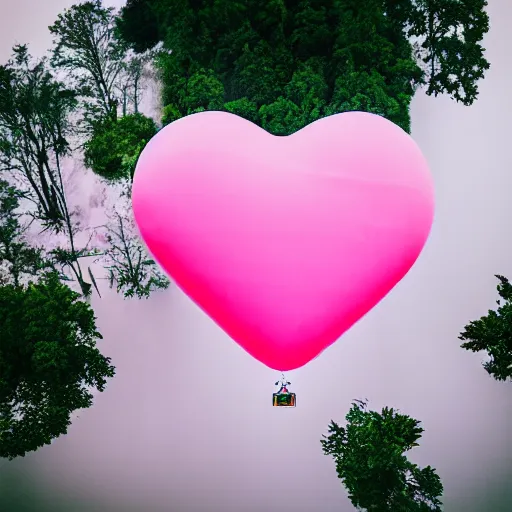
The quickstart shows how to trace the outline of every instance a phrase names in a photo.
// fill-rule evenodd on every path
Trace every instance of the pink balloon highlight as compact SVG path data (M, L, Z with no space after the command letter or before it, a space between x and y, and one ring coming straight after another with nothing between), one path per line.
M189 115L163 128L146 146L137 164L132 195L134 214L143 239L158 262L182 290L234 340L252 356L274 370L286 371L301 367L320 354L375 305L404 277L423 250L432 225L434 212L433 182L426 162L414 140L398 126L377 115L360 112L339 113L316 121L289 137L274 136L250 122L229 113L212 111Z

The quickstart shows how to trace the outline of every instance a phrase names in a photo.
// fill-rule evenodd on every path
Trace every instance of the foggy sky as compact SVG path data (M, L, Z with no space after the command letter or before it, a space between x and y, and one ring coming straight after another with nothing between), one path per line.
M269 406L277 374L246 354L174 286L146 301L127 301L105 289L102 298L92 299L104 340L100 342L101 351L112 357L118 373L91 409L81 412L65 436L35 453L12 462L0 462L0 511L105 512L115 511L210 512L353 512L331 458L324 456L319 442L331 419L341 424L353 398L368 398L370 408L394 407L422 421L425 432L419 446L409 454L414 463L436 467L445 487L444 502L446 512L504 512L512 510L512 387L495 381L481 367L483 355L464 352L457 337L464 325L496 306L496 273L512 276L512 202L509 195L512 188L510 62L512 4L503 0L490 0L491 31L484 43L492 67L480 87L480 97L472 107L463 107L446 97L428 98L420 91L412 103L412 134L429 161L436 185L436 220L427 246L410 273L382 302L330 348L304 368L286 374L297 394L297 409L280 409ZM42 54L52 42L47 27L70 1L0 0L0 59L5 62L15 42L29 42L32 53ZM83 171L83 190L90 190L91 177Z

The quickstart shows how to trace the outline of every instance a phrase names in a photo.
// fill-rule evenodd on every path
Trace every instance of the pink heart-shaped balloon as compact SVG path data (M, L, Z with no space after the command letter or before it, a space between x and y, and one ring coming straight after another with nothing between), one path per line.
M412 138L396 125L379 116L360 112L337 114L315 122L289 137L273 136L249 121L225 112L203 112L182 118L162 129L146 146L137 164L132 195L134 213L141 235L154 257L182 289L248 353L271 368L283 371L301 367L330 345L386 295L400 281L417 259L430 233L434 211L433 185L426 161Z

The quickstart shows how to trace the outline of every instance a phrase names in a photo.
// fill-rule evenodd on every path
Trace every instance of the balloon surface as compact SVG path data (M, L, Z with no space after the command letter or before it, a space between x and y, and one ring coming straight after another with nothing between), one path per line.
M156 260L184 292L248 353L272 369L284 371L301 367L320 354L375 305L405 276L420 254L429 235L434 215L433 183L426 161L413 139L399 127L380 116L361 112L349 112L322 118L290 136L274 136L247 120L226 112L207 111L181 118L159 131L143 150L136 167L132 195L134 215L142 237Z

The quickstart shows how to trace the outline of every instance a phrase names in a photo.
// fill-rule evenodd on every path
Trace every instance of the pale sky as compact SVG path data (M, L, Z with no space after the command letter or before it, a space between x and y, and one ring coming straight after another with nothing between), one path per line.
M436 467L445 487L445 512L506 512L512 510L512 390L509 383L496 383L481 367L482 355L463 351L457 338L464 325L496 306L496 273L512 277L512 201L512 157L509 151L512 113L510 60L512 4L503 0L490 0L491 31L485 41L491 68L480 87L480 99L469 109L445 97L429 98L418 92L412 107L413 134L432 167L437 197L436 218L430 240L416 265L390 295L322 355L303 368L286 374L297 394L297 408L281 410L270 406L277 374L246 354L174 286L146 301L126 301L109 291L92 301L103 336L100 349L112 358L118 373L91 409L80 413L65 436L26 458L0 464L0 511L107 512L113 511L201 512L350 512L354 510L336 473L332 459L323 455L319 441L331 419L341 424L353 398L369 398L371 408L393 407L422 421L425 432L419 446L409 454L414 463ZM29 42L32 53L42 55L52 42L47 27L72 0L16 0L0 0L0 61L5 62L14 43ZM84 172L83 183L92 183Z

